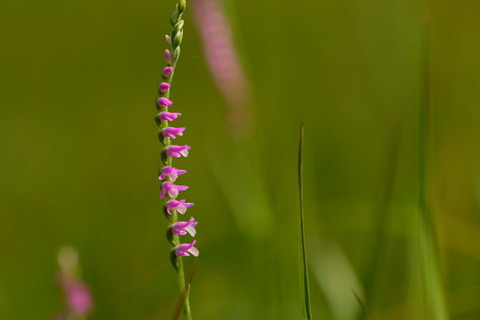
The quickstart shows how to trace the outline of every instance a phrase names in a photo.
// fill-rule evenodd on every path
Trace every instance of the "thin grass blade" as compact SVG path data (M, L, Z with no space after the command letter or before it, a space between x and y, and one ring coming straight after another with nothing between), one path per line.
M312 319L311 308L310 292L308 276L308 272L307 257L305 240L304 217L303 194L303 152L304 130L304 123L302 120L300 128L300 140L299 144L298 165L298 172L299 194L300 213L299 218L300 249L299 260L300 267L301 287L302 291L303 311L304 319L310 320Z

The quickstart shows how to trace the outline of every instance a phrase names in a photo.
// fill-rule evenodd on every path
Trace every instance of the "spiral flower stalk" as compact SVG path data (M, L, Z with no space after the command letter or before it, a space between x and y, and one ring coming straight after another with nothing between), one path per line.
M176 199L182 191L187 190L188 186L173 184L177 179L188 171L173 167L173 158L187 157L190 149L189 145L173 145L171 140L181 136L187 128L170 126L170 123L183 114L179 113L169 112L169 108L175 103L170 98L170 92L175 69L180 56L180 48L183 38L183 29L184 23L182 16L186 6L186 0L178 0L174 13L170 16L171 34L165 37L170 47L164 51L166 65L162 71L162 81L158 87L159 97L156 102L157 114L155 120L159 128L158 137L163 147L161 154L162 167L158 178L161 182L160 198L164 200L164 214L171 224L167 230L167 238L171 245L171 261L177 275L179 287L182 292L186 292L186 297L184 305L184 312L188 320L192 320L187 288L185 282L184 268L182 258L190 255L199 256L199 250L195 248L196 240L190 243L181 243L180 237L189 236L194 237L196 233L195 227L198 222L192 217L187 221L179 221L179 214L184 215L188 208L195 204Z

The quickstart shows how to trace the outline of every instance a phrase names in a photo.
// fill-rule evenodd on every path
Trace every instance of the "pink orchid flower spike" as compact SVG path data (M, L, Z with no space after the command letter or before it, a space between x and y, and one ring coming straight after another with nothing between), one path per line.
M187 209L195 205L193 204L195 203L186 203L185 200L179 200L181 201L174 200L170 200L164 205L166 206L166 210L170 216L172 214L172 210L176 210L178 213L183 214L187 211Z
M174 70L174 68L172 67L165 67L162 72L162 73L165 78L169 76Z
M171 226L172 232L175 234L181 235L185 235L188 233L193 237L194 237L196 233L195 226L198 224L193 217L188 221L181 221L176 223Z
M196 257L200 254L199 253L198 249L193 246L196 244L196 240L194 240L191 244L185 243L187 244L181 244L177 246L173 249L177 257L178 256L189 256L189 254L190 254Z
M172 121L176 119L177 118L183 114L179 113L163 112L162 112L160 114L159 112L158 118L162 121Z
M175 198L178 196L179 192L179 191L183 191L188 189L190 187L181 185L175 185L171 183L167 182L163 182L162 185L160 196L161 199L165 198L166 194L168 193L169 196L173 198Z
M173 102L167 98L163 97L162 97L157 100L158 107L159 106L169 106L173 105Z
M182 146L176 145L172 145L165 148L165 151L167 156L176 157L182 157L180 156L187 157L188 155L188 150L192 148L191 147L187 145Z
M166 83L167 82L162 82L159 86L159 91L163 93L164 92L170 88L170 84Z
M169 166L166 166L162 168L158 179L161 180L165 180L166 178L170 178L171 182L174 182L178 177L180 175L187 173L187 171L174 168Z
M183 136L183 130L184 132L186 128L184 127L179 128L171 127L166 127L162 129L162 134L164 137L168 137L174 139L177 137L175 136Z
M167 63L170 64L172 63L172 55L170 51L171 50L166 49L164 52L164 56Z

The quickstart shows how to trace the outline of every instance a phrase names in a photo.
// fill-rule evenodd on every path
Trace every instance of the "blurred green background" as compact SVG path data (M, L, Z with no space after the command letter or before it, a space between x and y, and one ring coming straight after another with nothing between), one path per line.
M225 0L253 92L252 116L255 120L249 139L231 139L226 126L227 108L205 65L199 35L188 10L181 58L172 90L173 110L184 114L175 124L189 128L178 143L192 145L191 155L174 163L190 172L180 180L191 188L183 194L197 205L189 211L199 221L197 240L201 255L191 294L194 319L301 319L301 305L297 255L297 182L296 169L299 122L305 118L305 202L313 313L316 319L356 320L360 310L355 294L364 300L367 289L371 306L370 319L427 319L417 298L423 284L416 276L420 259L417 252L417 119L421 93L422 1L327 0L323 1ZM97 306L89 319L170 319L179 294L168 258L167 221L162 214L157 177L160 150L154 121L156 90L163 64L164 34L169 32L168 18L176 1L49 0L45 1L5 0L0 11L0 168L0 319L51 319L64 308L61 293L55 282L57 249L68 243L79 250L84 280L90 285ZM480 319L480 151L478 142L480 138L480 2L469 0L432 0L431 59L433 118L433 146L430 159L432 203L438 233L441 268L447 306L452 319Z

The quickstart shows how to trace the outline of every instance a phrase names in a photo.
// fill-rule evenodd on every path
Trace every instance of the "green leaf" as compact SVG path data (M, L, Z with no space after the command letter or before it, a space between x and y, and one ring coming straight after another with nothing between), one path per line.
M298 159L298 173L299 193L300 215L299 214L300 221L299 225L300 233L300 250L299 259L300 269L301 287L302 291L303 311L304 319L312 320L310 297L310 292L308 276L308 270L306 249L305 240L304 220L303 197L303 151L304 129L304 123L302 119L300 130L300 137Z

